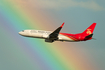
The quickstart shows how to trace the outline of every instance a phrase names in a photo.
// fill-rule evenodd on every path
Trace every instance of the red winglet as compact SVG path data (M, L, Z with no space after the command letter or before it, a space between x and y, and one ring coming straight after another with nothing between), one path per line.
M64 22L60 27L62 28L64 24Z

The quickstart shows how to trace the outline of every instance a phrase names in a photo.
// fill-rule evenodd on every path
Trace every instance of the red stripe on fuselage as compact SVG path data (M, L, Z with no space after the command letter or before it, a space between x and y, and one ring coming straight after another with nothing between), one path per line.
M80 40L76 39L76 35L74 34L62 33L60 33L60 34L65 36L75 41L79 41Z

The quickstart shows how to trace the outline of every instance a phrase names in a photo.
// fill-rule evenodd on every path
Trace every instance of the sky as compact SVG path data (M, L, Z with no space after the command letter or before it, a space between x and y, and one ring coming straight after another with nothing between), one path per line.
M104 39L105 33L104 34L105 26L104 21L105 15L105 1L103 0L0 0L0 70L105 70L105 49L104 45L105 45ZM74 33L74 34L83 32L85 29L93 23L97 23L96 28L95 27L93 38L97 39L95 40L91 40L83 42L60 42L48 43L43 39L31 38L19 36L18 32L27 29L44 30L53 31L60 26L64 21L66 23L65 24L61 31L61 32L66 33Z

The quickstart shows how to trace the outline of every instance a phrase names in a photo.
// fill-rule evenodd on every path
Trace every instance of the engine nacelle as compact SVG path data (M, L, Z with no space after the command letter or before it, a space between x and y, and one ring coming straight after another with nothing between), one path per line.
M50 43L54 42L54 40L46 39L45 38L45 42L49 42Z

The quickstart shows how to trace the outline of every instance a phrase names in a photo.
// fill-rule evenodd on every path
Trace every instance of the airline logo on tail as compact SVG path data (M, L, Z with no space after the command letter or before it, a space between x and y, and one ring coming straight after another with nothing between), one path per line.
M87 29L87 33L86 31L87 34L92 34L91 30L93 29Z

